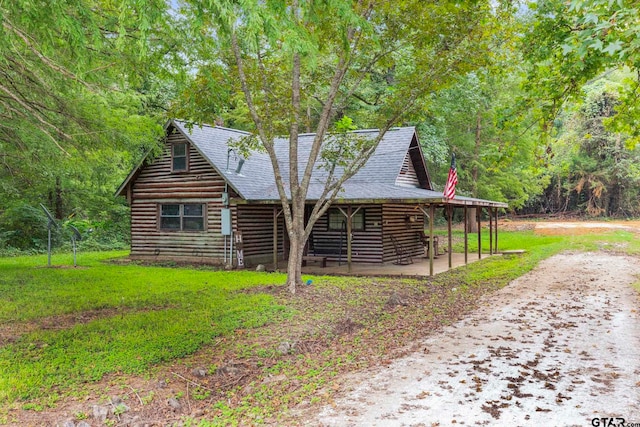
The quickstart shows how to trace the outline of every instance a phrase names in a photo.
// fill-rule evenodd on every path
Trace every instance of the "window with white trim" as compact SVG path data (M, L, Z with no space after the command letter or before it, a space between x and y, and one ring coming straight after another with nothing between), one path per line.
M160 207L160 229L171 231L201 231L205 230L205 204L162 204Z

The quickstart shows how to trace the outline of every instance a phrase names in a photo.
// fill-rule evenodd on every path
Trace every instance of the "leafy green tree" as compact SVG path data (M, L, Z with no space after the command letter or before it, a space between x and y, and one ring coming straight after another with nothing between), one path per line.
M313 1L283 0L238 2L229 0L201 1L186 0L181 12L194 29L192 38L197 41L190 53L201 64L191 90L184 95L183 101L193 101L178 110L180 115L202 122L212 122L221 117L233 119L234 125L243 125L258 137L252 142L270 155L290 242L288 286L292 293L301 281L301 253L314 223L327 209L338 193L343 182L355 173L373 152L378 142L389 128L411 119L426 108L430 94L450 84L458 75L465 74L482 64L496 9L490 1L454 2L426 2L419 0L383 1L349 1L337 0ZM353 118L357 126L364 122L382 129L376 140L364 143L342 134L339 144L322 142L336 139L327 136L350 110L357 112ZM331 174L319 200L313 207L309 220L305 224L304 209L312 172L317 167L325 167ZM298 134L304 131L314 131L316 136L307 157L299 163ZM289 159L277 159L274 145L274 136L289 134Z
M0 140L18 144L29 143L19 131L36 133L62 151L66 151L66 146L86 143L91 132L104 129L103 122L109 120L103 114L118 109L120 98L112 95L114 91L126 92L144 76L154 64L153 57L160 57L164 42L156 43L153 36L168 25L167 4L162 0L139 2L135 1L65 0L53 2L38 0L18 0L0 3L0 76L0 112L4 125L0 127ZM123 117L114 117L118 121Z
M37 206L39 202L46 203L58 218L86 215L100 221L122 214L121 204L112 195L120 180L142 153L150 149L161 133L162 116L168 100L161 96L169 85L166 71L179 62L176 33L165 0L136 1L62 0L53 2L42 0L16 0L0 2L0 189L0 211L16 205L16 212L26 212L21 205Z
M550 164L549 173L551 184L546 190L541 203L542 210L550 212L560 212L567 211L583 213L592 216L631 216L638 215L637 199L640 195L640 152L637 148L629 149L627 142L629 135L608 129L605 124L616 112L616 108L620 105L618 88L625 79L614 75L613 79L601 79L585 87L580 104L575 104L564 112L556 122L558 136L552 144L553 157Z
M537 109L540 116L548 123L560 112L565 102L574 96L580 97L580 89L587 83L613 69L630 68L636 75L620 88L619 104L616 110L616 115L609 120L612 129L629 134L627 144L633 146L640 136L640 129L635 125L640 118L637 95L640 83L637 74L640 70L640 26L638 22L640 7L636 1L616 0L545 0L528 4L532 11L532 18L521 48L530 66L527 88L535 102L531 106Z
M438 182L445 183L450 161L450 152L455 152L458 164L459 192L463 195L508 202L513 210L522 207L528 199L540 193L546 185L546 178L543 173L544 167L544 152L535 118L516 102L521 91L522 71L521 67L510 65L518 61L499 61L492 65L507 64L498 72L486 67L459 78L453 86L435 94L429 115L418 127L427 158Z

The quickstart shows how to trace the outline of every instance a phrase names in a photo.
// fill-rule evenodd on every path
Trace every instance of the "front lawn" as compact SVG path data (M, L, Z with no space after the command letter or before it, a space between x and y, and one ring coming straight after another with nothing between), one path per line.
M259 286L283 284L285 279L284 275L156 267L114 264L102 262L121 253L94 253L82 255L80 268L67 268L72 263L63 256L54 256L54 268L46 268L46 257L21 257L0 259L0 398L0 403L18 399L29 399L77 390L84 382L98 380L109 373L144 373L155 365L189 355L221 336L227 335L240 328L252 328L292 315L289 310L275 302L273 296L262 293L237 292Z
M78 268L71 268L70 256L54 256L54 268L46 268L46 256L0 258L0 421L20 423L20 411L36 412L43 425L59 422L54 412L80 396L89 402L104 401L104 393L117 386L136 414L162 413L165 420L182 421L189 425L253 425L267 422L294 425L287 412L293 407L331 401L331 391L339 374L383 363L412 349L417 340L462 317L480 303L482 295L500 288L535 267L539 261L564 250L608 250L639 254L640 243L634 234L622 231L576 236L537 235L531 231L500 231L500 249L527 249L524 255L491 257L431 278L415 279L344 277L311 277L313 284L303 287L293 296L286 291L284 275L243 271L227 272L201 268L147 266L111 261L126 253L81 253ZM189 411L166 413L167 398L177 398ZM171 386L157 389L158 380Z

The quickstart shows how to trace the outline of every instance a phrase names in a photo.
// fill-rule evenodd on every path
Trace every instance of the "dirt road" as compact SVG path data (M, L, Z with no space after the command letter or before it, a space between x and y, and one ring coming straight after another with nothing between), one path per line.
M566 426L591 426L593 418L622 417L629 423L640 423L640 298L630 284L640 281L640 259L601 253L560 254L543 262L538 268L482 301L481 308L465 319L424 341L421 351L395 361L387 367L357 374L348 382L352 387L341 392L334 405L325 408L307 425L330 426L437 426L453 425Z

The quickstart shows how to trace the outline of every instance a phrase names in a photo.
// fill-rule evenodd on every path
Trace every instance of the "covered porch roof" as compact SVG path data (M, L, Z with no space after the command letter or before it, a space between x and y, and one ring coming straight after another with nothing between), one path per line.
M509 204L501 202L462 196L457 196L453 199L448 199L444 197L442 192L413 187L409 187L387 184L348 181L343 185L343 189L332 204L372 204L395 203L422 205L439 205L500 208L507 208ZM241 204L279 204L280 200L276 192L264 193L262 198L247 199L237 198L232 199L232 203ZM315 203L321 195L325 184L317 183L311 183L306 199L307 203Z

